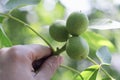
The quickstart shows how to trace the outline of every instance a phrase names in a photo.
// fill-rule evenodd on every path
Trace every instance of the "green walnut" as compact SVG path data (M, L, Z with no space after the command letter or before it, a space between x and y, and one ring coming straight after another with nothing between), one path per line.
M74 12L70 14L68 18L66 23L66 27L69 33L73 35L77 36L81 34L87 30L89 23L88 17L84 14L80 12Z
M88 44L84 38L80 37L72 37L70 38L69 38L68 42L67 40L66 51L67 53L70 58L76 60L81 60L87 57L89 53L89 48Z
M59 42L63 42L67 41L67 40L69 36L69 34L67 30L66 29L66 24L64 20L59 20L55 21L51 26L50 24L49 32L52 38L57 41Z

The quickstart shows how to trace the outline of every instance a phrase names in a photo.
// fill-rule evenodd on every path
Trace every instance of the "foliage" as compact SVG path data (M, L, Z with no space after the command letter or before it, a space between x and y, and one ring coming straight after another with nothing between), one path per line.
M0 25L0 47L7 47L12 46L12 43L11 42L6 35L3 29L2 28L1 23Z
M86 69L82 72L80 73L82 74L78 75L79 76L75 79L77 80L96 80L97 74L99 70L100 66L98 65L93 65L95 66L91 66ZM89 75L88 76L88 74L89 74Z
M53 8L47 10L44 5L46 0L45 1L39 0L8 0L4 5L7 10L6 12L2 13L0 13L0 48L5 47L7 47L18 44L39 43L46 45L46 44L54 50L55 50L56 53L61 53L64 51L65 47L64 43L60 43L53 40L50 36L48 30L50 28L45 26L48 25L49 25L58 19L64 19L65 17L65 8L61 3L59 0L53 2L55 3L55 4ZM116 51L116 45L114 44L108 39L103 36L98 32L96 31L103 29L116 29L120 28L118 25L120 23L110 19L100 19L93 24L92 23L94 18L96 21L95 17L97 18L105 16L106 15L103 15L102 11L94 9L96 10L91 14L89 15L90 23L91 23L89 28L86 32L82 34L82 37L84 37L88 43L90 47L90 53L88 57L87 56L87 60L93 63L93 64L83 66L85 67L83 70L82 66L80 70L78 67L79 66L86 62L83 59L83 63L79 65L77 64L81 61L74 61L69 58L68 55L64 54L65 52L62 54L65 58L66 63L63 63L66 65L61 65L61 67L56 73L53 77L52 80L77 80L109 80L116 80L111 76L115 76L114 75L110 75L103 66L104 64L107 68L108 67L111 65L111 60L112 56L110 52L111 51ZM25 8L24 6L30 5L34 5L33 4L37 6L32 6L32 8L30 11ZM67 62L71 63L73 65L74 63L77 67L69 67L69 65ZM117 27L111 27L111 25L115 25L113 24L117 24ZM98 24L98 22L103 23L102 25L100 24ZM31 33L34 33L38 36L36 36ZM104 28L100 27L102 26L106 26ZM41 39L37 38L40 37ZM104 73L105 75L101 74ZM65 69L60 69L63 68Z

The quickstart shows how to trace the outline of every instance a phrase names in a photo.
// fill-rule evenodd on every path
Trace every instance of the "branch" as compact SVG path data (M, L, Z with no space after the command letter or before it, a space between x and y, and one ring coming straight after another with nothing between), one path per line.
M54 51L54 49L50 43L41 35L32 28L31 29L30 25L15 17L9 14L0 13L0 15L11 18L12 19L22 24L31 30L38 36L43 40L44 40L47 45Z

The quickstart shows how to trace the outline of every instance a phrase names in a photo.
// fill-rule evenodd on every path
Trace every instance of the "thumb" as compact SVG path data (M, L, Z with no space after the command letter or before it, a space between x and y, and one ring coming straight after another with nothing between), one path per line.
M51 78L54 74L57 69L63 61L63 58L60 56L52 56L46 60L41 67L40 70L35 77L36 80L50 80Z

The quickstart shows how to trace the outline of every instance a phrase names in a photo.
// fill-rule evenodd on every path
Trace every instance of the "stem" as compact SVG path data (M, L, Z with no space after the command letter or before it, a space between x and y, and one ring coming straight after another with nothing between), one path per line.
M48 41L41 35L32 28L31 29L30 25L15 17L14 16L2 13L0 13L0 15L8 17L22 24L31 30L38 36L43 40L44 40L47 45L54 51L54 49Z
M8 17L8 15L3 13L0 13L0 15L4 17Z
M103 66L100 67L103 72L112 80L116 80L109 74L107 74L109 73L105 71L102 67ZM93 59L88 56L87 59L93 63L93 64L98 65L100 65L98 63L93 60Z
M64 44L60 49L56 49L58 50L53 54L58 55L64 51L66 50L66 44Z
M66 69L71 70L71 71L76 73L79 74L80 74L80 72L68 66L62 65L59 66L62 67Z
M78 73L76 73L73 77L73 79L71 80L75 80L78 76ZM80 77L82 78L81 74Z
M80 72L75 69L68 66L62 65L59 66L62 67L66 69L71 70L71 71L76 73L75 77L74 78L78 75L82 78L82 75L81 77Z
M108 74L101 66L101 70L112 80L116 80L109 74Z
M87 59L91 62L96 65L98 65L98 63L96 63L93 59L88 56L87 55Z

